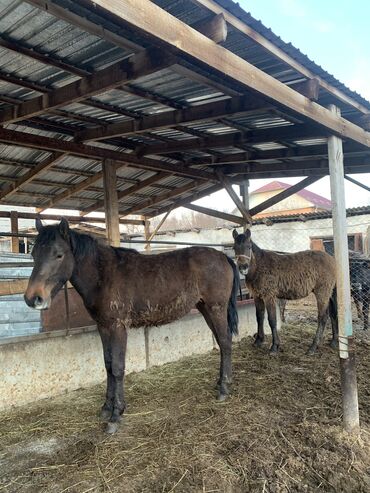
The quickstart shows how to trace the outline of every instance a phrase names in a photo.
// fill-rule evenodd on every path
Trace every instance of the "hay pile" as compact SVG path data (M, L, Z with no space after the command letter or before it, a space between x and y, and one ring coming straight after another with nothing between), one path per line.
M222 404L216 402L214 386L220 357L216 352L187 359L142 373L128 376L126 390L128 408L124 424L115 436L106 436L97 416L104 394L104 386L73 392L65 396L40 402L0 416L0 492L56 492L60 493L115 492L254 492L277 493L300 492L370 492L370 395L368 381L370 373L369 340L365 337L358 343L358 374L362 424L360 437L348 437L342 431L340 423L341 406L337 356L326 345L315 358L304 355L313 334L314 326L286 327L282 333L283 352L276 359L268 356L268 344L261 350L253 349L250 338L234 347L234 381L232 399Z

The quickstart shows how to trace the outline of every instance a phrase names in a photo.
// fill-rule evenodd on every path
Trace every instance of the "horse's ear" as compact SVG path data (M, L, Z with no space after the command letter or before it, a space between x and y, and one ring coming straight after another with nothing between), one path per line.
M41 219L38 217L36 217L35 224L36 230L37 230L39 234L43 228L43 225Z
M59 230L62 237L66 240L70 239L69 238L69 225L68 221L64 218L62 218L60 223L59 226Z
M236 229L234 229L232 233L234 240L238 237L238 233Z
M248 229L246 229L245 233L244 233L246 237L246 238L248 241L251 237L251 231L248 227Z

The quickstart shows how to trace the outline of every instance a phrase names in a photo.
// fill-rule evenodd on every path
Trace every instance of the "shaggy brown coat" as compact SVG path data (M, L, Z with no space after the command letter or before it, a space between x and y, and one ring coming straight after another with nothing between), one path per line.
M265 308L267 308L269 322L273 336L272 353L278 352L279 340L276 328L276 304L278 299L292 300L304 298L313 292L316 298L318 309L318 327L314 341L309 350L310 353L314 352L321 340L329 313L329 307L333 326L333 339L332 344L336 346L337 336L337 330L335 301L332 297L336 281L336 271L334 258L325 252L312 250L284 254L261 249L251 240L250 230L239 236L235 229L233 233L234 241L234 248L239 269L245 276L245 282L255 301L258 327L258 333L255 341L257 345L263 344L264 336L263 325Z

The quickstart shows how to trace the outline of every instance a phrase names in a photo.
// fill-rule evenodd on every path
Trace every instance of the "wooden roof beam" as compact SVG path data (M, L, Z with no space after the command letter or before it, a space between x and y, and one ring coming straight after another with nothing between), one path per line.
M208 38L217 43L225 42L227 37L227 25L223 13L215 15L211 14L211 15L199 22L192 25L192 28L198 31Z
M222 184L233 201L242 215L245 222L252 224L252 219L249 211L248 211L236 192L234 190L231 183L228 178L221 170L216 170L216 174Z
M223 14L226 22L242 33L249 37L257 44L263 48L272 55L289 66L296 71L309 79L316 78L321 88L324 89L343 103L349 105L365 114L370 114L369 109L358 102L350 96L330 84L312 72L299 62L280 48L260 34L236 16L231 13L214 0L191 0L195 3L207 9L214 14Z
M174 63L174 58L170 56L164 56L160 51L145 51L131 58L116 63L91 75L78 80L69 84L53 90L46 96L42 96L29 100L25 101L14 106L0 111L0 123L12 123L38 115L84 99L129 82L145 75L150 74Z
M230 214L223 212L218 211L204 207L193 204L188 204L183 206L184 207L199 213L207 215L228 221L234 223L241 225L245 225L245 220L241 217Z
M130 0L121 0L113 3L109 0L86 0L86 5L103 13L114 16L129 28L139 32L158 44L178 55L194 61L212 70L256 93L308 120L313 121L321 125L337 136L354 140L366 146L370 146L370 133L339 116L332 113L327 109L310 100L233 53L212 41L161 8L149 0L135 0L135 4ZM226 10L225 18L228 19Z
M154 175L127 189L117 193L118 201L123 199L138 192L147 187L157 183L159 181L171 175L167 173L158 173ZM98 200L90 206L86 208L81 211L80 215L84 216L85 215L98 210L104 207L104 200Z
M138 158L131 154L105 148L86 145L70 141L65 141L48 137L0 128L0 142L49 151L65 152L74 155L93 159L99 161L106 159L114 160L117 164L130 166L136 168L157 171L163 171L181 176L208 181L218 181L214 174L206 171L193 169L181 163L172 164L158 160L145 158Z
M313 78L299 83L292 84L289 86L312 101L317 101L319 98L320 84L318 79L317 78Z
M90 129L83 130L76 133L76 139L82 141L99 140L103 140L108 138L145 132L155 129L170 127L185 123L190 123L244 113L252 110L266 108L266 102L260 98L248 95L246 96L235 97L211 103L206 103L201 105L154 115L145 116L136 121L129 121L110 124Z
M31 169L19 178L16 182L11 184L0 191L0 201L12 195L18 191L21 187L29 183L33 180L38 176L49 169L55 164L66 156L66 154L56 152L47 158L36 165Z
M18 212L18 219L34 219L39 218L42 220L52 220L59 221L63 217L72 223L87 223L91 222L96 223L105 223L105 217L98 217L90 216L92 217L83 218L79 216L63 216L51 214L44 214L24 212ZM143 225L145 221L136 219L120 219L120 224L128 224ZM0 218L10 218L11 211L0 211Z

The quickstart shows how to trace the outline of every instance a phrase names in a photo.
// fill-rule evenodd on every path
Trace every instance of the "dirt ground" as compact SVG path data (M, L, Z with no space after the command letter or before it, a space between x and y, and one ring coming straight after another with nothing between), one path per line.
M304 355L314 333L314 326L296 321L281 330L282 350L278 357L268 357L268 343L261 349L253 348L250 337L234 347L234 381L231 398L224 403L216 403L214 389L219 357L217 351L128 376L126 390L128 405L127 414L119 432L112 436L105 435L97 414L105 393L103 386L76 391L60 397L46 400L0 415L0 492L56 492L61 493L114 492L136 493L183 492L246 492L275 493L298 492L370 492L370 339L361 332L357 342L358 379L362 430L357 436L349 436L341 429L341 400L337 354L325 344L315 357ZM289 321L295 317L288 304Z

